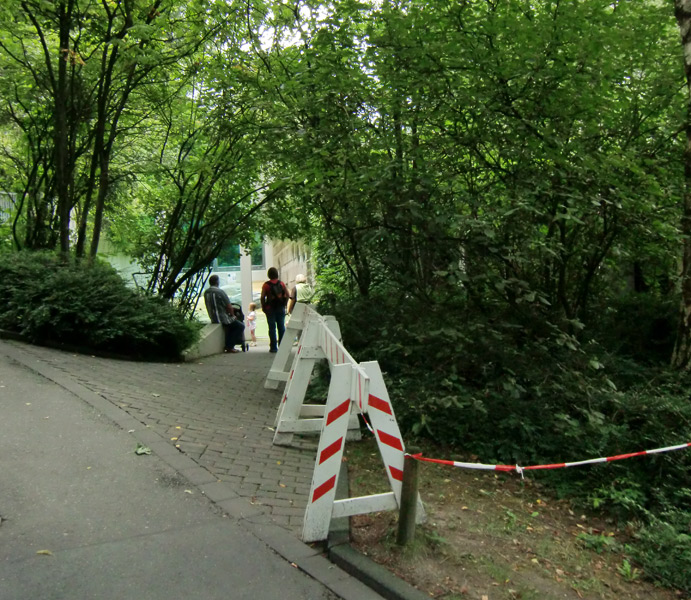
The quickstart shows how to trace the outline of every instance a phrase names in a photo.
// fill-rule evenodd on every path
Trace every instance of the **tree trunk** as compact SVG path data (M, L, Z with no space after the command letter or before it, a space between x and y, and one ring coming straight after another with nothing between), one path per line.
M672 357L672 366L678 369L687 369L691 364L691 0L675 0L675 16L680 29L687 89L687 106L685 128L687 141L684 156L684 173L685 182L683 198L683 212L681 226L683 237L683 251L681 281L681 302L677 335L675 346Z
M104 151L101 160L97 200L94 213L93 229L89 256L89 260L93 261L97 255L102 227L106 197L107 197L110 183L109 178L110 151Z
M70 36L73 1L59 3L59 39L58 74L55 92L55 189L57 198L58 208L60 239L60 250L65 254L69 252L70 243L69 231L71 204L69 190L70 181L68 147L68 111L69 93L67 78L67 73L70 56Z

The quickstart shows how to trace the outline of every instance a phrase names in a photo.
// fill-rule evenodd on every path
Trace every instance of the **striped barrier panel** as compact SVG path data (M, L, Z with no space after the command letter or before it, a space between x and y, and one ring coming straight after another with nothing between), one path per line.
M325 414L305 516L302 535L303 542L312 542L326 539L331 519L387 510L396 510L400 506L405 448L378 362L355 364L342 362L333 366ZM353 498L337 499L335 497L347 432L347 416L353 407L367 415L375 435L390 486L391 492ZM422 522L425 517L423 506L418 496L417 521Z

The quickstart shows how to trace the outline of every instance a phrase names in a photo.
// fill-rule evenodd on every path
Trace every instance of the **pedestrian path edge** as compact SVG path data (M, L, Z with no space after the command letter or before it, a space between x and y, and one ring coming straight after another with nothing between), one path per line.
M142 423L101 395L89 389L56 368L19 351L23 342L2 343L0 350L8 359L20 364L66 390L95 409L117 426L131 434L134 442L143 444L227 514L287 561L303 571L344 600L377 600L383 598L390 600L419 600L426 596L388 571L352 548L349 543L349 519L336 520L326 544L307 545L295 537L291 532L272 522L270 518L234 491L231 484L219 481L205 468L181 452L155 431L141 428ZM347 488L347 469L340 479Z

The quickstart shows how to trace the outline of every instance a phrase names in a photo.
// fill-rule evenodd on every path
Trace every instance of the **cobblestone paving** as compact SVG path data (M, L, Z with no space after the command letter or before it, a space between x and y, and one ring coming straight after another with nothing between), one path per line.
M269 514L273 521L297 533L301 530L315 459L317 438L303 439L296 436L294 445L288 448L272 445L274 422L283 387L277 391L264 388L264 383L273 359L266 345L253 347L246 353L211 356L191 363L145 363L101 358L11 342L24 353L61 371L82 385L113 403L156 432L219 479L230 483L238 494Z

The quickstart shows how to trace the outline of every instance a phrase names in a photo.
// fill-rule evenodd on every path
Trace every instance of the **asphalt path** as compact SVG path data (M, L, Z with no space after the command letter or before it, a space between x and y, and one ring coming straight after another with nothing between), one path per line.
M0 583L0 600L158 600L176 598L240 600L247 599L338 599L325 583L329 575L314 577L278 553L260 537L223 511L155 453L136 455L133 433L118 426L110 418L69 391L0 352Z

